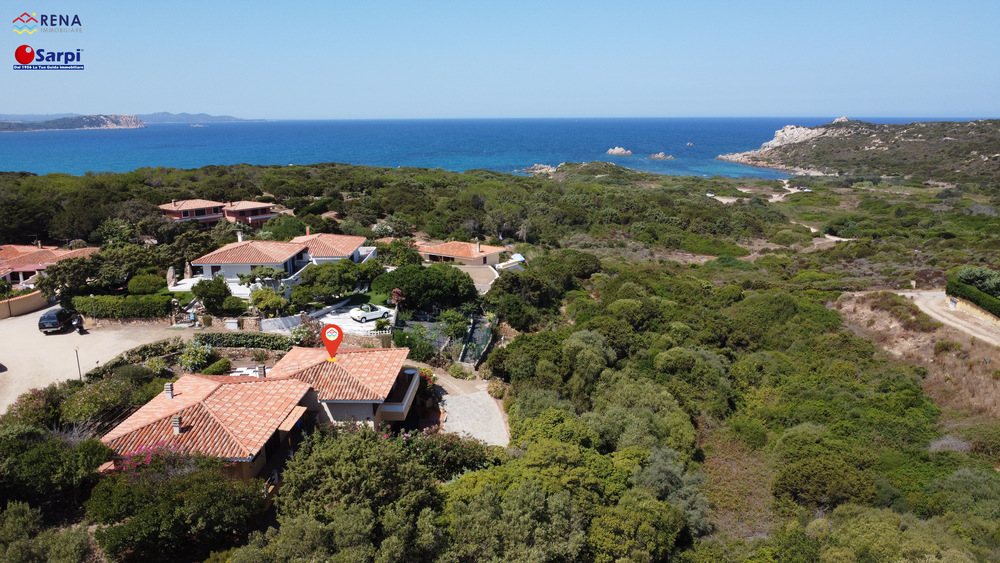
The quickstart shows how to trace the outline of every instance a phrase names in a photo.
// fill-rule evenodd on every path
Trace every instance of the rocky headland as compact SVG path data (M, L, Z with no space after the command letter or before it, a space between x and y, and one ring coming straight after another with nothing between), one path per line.
M801 175L893 176L950 183L981 182L984 177L1000 180L1000 120L941 121L888 124L869 123L841 117L828 124L813 127L787 126L775 132L774 138L756 150L717 156L718 159L748 165L782 170Z
M607 150L606 152L608 155L621 156L629 156L633 154L632 151L619 146L617 146Z
M102 129L131 129L146 128L146 124L135 115L87 115L61 118L37 122L0 122L0 132L23 132L53 130L79 130Z

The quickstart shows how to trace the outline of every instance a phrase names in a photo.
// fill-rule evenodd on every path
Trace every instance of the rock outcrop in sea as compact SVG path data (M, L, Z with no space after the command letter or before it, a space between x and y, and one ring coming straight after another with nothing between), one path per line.
M664 160L672 160L676 158L672 155L668 155L663 152L658 152L660 153L653 154L647 157L647 159Z
M606 151L608 155L624 156L633 155L632 151L619 146L616 146Z

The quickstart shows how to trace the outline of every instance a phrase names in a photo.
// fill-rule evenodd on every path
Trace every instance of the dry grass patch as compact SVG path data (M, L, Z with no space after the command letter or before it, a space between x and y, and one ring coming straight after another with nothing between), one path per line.
M772 509L774 499L771 493L771 484L774 474L766 454L762 451L753 450L734 438L722 427L704 432L702 437L706 458L704 469L707 476L706 492L711 504L710 519L715 527L714 537L724 543L735 540L747 540L770 537L779 520Z

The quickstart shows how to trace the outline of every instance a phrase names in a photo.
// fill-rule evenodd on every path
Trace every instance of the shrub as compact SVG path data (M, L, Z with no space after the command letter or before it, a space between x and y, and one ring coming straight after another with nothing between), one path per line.
M192 340L216 347L253 348L268 350L280 350L289 351L294 341L285 335L257 332L240 332L212 333L200 333Z
M490 396L496 399L503 399L507 393L509 385L498 379L493 379L489 382L487 390Z
M230 316L232 317L239 316L246 313L248 305L246 301L236 296L228 296L223 300L221 313L225 316Z
M126 381L133 383L135 385L141 385L153 379L158 374L151 369L145 366L139 365L128 365L117 368L114 372L114 377Z
M206 366L211 360L213 356L213 346L197 338L188 343L178 359L178 363L185 371L194 373Z
M64 423L82 423L100 418L105 414L124 407L130 405L135 385L129 381L117 379L104 379L86 386L67 398L61 406L61 418Z
M436 348L430 343L424 340L421 335L415 332L407 331L396 331L393 335L393 341L395 346L409 348L408 358L417 361L424 362L434 357L437 353Z
M225 375L229 373L231 368L231 361L227 358L222 358L205 368L202 372L205 375Z
M154 294L162 289L167 287L167 283L165 279L155 274L144 274L135 276L128 282L128 292L133 295L145 295Z
M217 314L221 313L225 299L232 295L231 291L225 279L221 276L217 276L210 280L201 280L192 287L192 292L203 304L210 313Z
M418 461L433 471L437 478L447 480L465 471L480 469L489 466L491 457L488 446L475 439L461 437L455 434L441 432L440 427L434 427L418 432L405 432L400 435L404 448ZM380 433L383 439L392 439L391 435L384 431Z
M103 295L91 297L87 296L72 297L72 307L87 316L95 318L155 318L167 316L171 313L171 296L158 294L156 295L139 295L119 296Z
M449 374L453 377L457 379L470 380L475 378L475 374L465 369L461 364L455 363L449 367Z
M941 340L934 343L934 354L939 355L947 353L961 349L961 344L957 342L945 340Z
M255 349L252 353L252 359L256 362L261 363L266 361L269 359L270 355L267 350L259 349Z
M166 361L162 358L158 357L154 357L147 360L144 364L145 367L149 369L153 372L154 376L158 376L163 374L167 371L168 365Z

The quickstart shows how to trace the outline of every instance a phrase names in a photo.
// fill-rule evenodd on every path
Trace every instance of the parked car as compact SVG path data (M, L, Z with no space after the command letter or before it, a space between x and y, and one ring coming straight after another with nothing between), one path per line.
M390 318L391 310L385 307L369 304L364 304L359 307L353 308L349 313L351 318L360 322L365 322L379 318Z
M47 311L39 318L38 327L41 332L46 333L51 331L60 332L72 326L74 320L79 314L61 307L58 307Z

